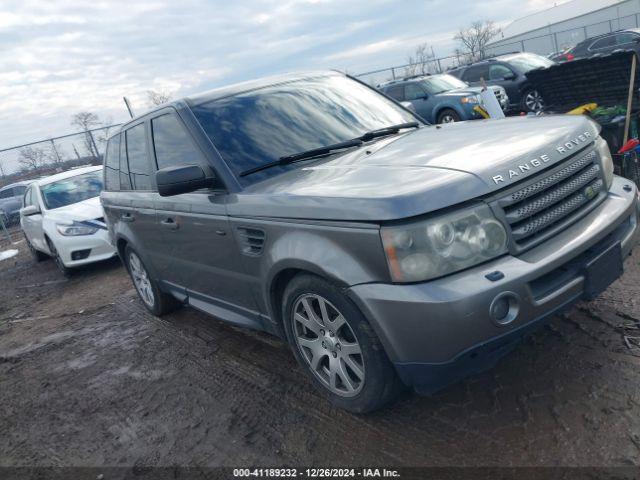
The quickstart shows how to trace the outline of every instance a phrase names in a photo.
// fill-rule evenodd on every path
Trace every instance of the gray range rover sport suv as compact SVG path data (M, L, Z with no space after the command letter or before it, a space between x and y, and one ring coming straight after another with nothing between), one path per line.
M639 195L633 182L614 176L611 155L595 123L581 116L526 117L431 126L389 98L357 80L335 72L312 72L264 79L218 89L167 104L128 122L108 141L105 163L105 190L101 196L111 236L145 306L156 316L186 304L233 324L269 332L287 341L302 369L319 390L338 406L354 412L368 412L391 402L406 385L427 395L473 372L490 368L522 335L580 299L592 299L619 277L638 235Z

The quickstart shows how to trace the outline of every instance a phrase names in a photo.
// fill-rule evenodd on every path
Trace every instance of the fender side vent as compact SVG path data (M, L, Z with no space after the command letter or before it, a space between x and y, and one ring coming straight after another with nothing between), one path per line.
M262 254L266 236L264 231L256 229L244 227L237 228L239 234L240 246L243 254L250 256L258 256Z

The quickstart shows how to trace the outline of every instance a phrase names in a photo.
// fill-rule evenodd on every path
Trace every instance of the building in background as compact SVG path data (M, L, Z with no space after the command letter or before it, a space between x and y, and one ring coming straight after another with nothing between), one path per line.
M572 0L516 20L504 28L500 38L487 46L488 52L493 55L518 51L527 51L546 55L575 45L584 39L617 30L640 27L640 0Z

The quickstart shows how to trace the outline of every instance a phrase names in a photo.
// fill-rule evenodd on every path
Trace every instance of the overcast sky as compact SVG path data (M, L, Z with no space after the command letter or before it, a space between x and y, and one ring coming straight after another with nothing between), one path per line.
M226 84L274 73L304 69L339 68L355 73L404 63L417 44L426 41L433 45L437 56L449 55L455 46L451 38L457 29L476 19L488 19L503 24L534 11L553 6L558 0L176 0L113 1L106 0L2 0L0 6L0 148L74 131L69 122L75 112L89 110L116 122L128 119L122 99L123 94L130 97L139 113L146 108L146 91L150 89L172 90L178 97Z

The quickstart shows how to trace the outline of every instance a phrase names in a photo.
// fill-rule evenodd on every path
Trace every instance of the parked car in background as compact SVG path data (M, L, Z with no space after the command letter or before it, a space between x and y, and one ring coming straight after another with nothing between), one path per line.
M551 54L547 55L547 58L557 63L562 63L574 60L575 56L573 53L573 47L568 47L558 52L555 52Z
M0 216L7 226L19 220L19 214L25 192L30 181L26 181L22 182L17 182L0 188Z
M632 50L640 55L640 29L626 29L589 38L579 43L572 49L571 53L576 59L585 58L596 56L608 55L617 51L626 50Z
M481 78L489 85L498 85L504 88L510 101L510 110L514 111L537 112L544 108L544 101L540 93L533 88L527 78L525 73L538 68L546 68L555 64L552 60L533 53L515 53L502 55L451 70L449 73L472 85L481 85Z
M397 80L383 84L378 87L382 92L401 103L409 103L415 112L430 123L448 123L485 118L474 108L483 104L480 94L483 87L472 87L452 75L444 74L425 75ZM499 86L490 86L504 111L508 106L508 98L504 89Z
M48 257L53 257L59 269L66 275L71 272L70 268L111 258L117 253L110 243L99 196L103 188L102 171L101 165L75 169L34 181L28 186L24 196L24 205L20 212L20 221L28 246L38 262Z
M593 298L618 278L638 236L638 191L630 181L614 176L612 157L594 122L583 116L514 117L488 122L464 122L432 126L370 86L337 72L311 72L278 76L225 87L162 105L124 124L108 140L105 161L105 188L101 196L110 233L145 307L156 316L187 304L233 324L270 332L286 340L301 367L319 391L340 407L360 413L376 409L396 398L404 384L429 394L467 375L490 368L530 330L582 298Z

